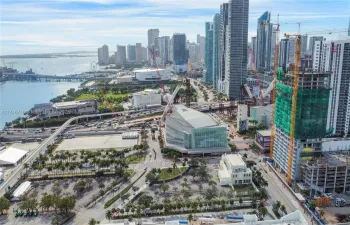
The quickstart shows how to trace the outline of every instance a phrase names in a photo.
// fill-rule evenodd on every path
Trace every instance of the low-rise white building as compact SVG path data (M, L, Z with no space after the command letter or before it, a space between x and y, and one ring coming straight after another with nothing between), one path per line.
M252 183L252 171L248 168L247 168L246 164L243 160L241 155L237 154L223 154L220 163L220 167L218 171L219 181L220 179L220 185L225 186L230 185L228 186L237 185L248 184Z
M161 80L164 81L169 81L171 78L171 73L169 70L165 69L155 69L147 68L149 69L144 69L134 70L133 73L136 79L140 82L158 82L160 75Z
M10 200L15 201L19 201L23 195L27 193L30 189L31 187L31 183L30 181L26 181L22 183L13 193L13 198Z
M137 109L140 108L146 108L147 106L156 105L160 105L161 103L161 94L160 90L145 89L145 90L140 92L134 93L132 95L132 103L133 107Z
M15 166L19 163L26 157L27 153L27 151L19 149L13 147L9 147L1 152L0 155L0 165L3 167L11 166Z
M69 115L80 115L97 113L98 111L98 104L96 100L94 99L91 99L87 100L74 101L64 102L60 102L52 104L51 103L45 104L41 104L35 105L33 109L34 113L38 115L38 118L43 119L62 117Z

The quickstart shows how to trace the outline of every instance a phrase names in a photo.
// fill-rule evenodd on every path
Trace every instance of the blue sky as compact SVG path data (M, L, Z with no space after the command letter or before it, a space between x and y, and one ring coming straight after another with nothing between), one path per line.
M116 49L116 44L125 45L140 42L145 46L147 42L147 28L159 28L161 37L165 35L171 36L175 32L185 33L190 41L195 41L197 33L204 35L204 21L212 21L214 14L219 12L220 4L225 0L0 0L0 55L7 54L20 54L62 52L81 50L96 50L100 45L107 44L113 53ZM348 27L350 11L350 0L250 0L249 25L249 38L255 35L257 18L266 11L270 11L274 22L280 13L281 34L295 32L297 31L297 25L292 23L301 22L301 29L302 33L318 32L330 30L346 30ZM324 35L328 39L337 39L340 34ZM343 36L347 33L341 33Z

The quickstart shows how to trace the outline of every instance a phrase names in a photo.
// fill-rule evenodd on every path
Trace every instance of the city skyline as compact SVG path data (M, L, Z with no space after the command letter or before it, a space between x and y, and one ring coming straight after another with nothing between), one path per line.
M185 33L190 42L195 42L198 34L204 35L204 21L211 21L214 14L220 12L220 5L229 1L197 0L189 2L184 0L174 1L162 0L147 0L143 1L135 0L128 1L124 0L60 0L56 1L46 0L40 0L32 3L22 0L4 0L0 3L1 19L1 37L0 55L61 52L81 50L93 50L105 43L113 52L117 45L125 45L139 43L147 47L147 30L152 27L160 29L160 36L170 36L174 33ZM339 29L347 29L349 22L349 9L347 0L340 0L335 4L329 1L316 4L311 0L304 0L296 3L290 0L285 0L280 4L273 0L258 1L250 1L248 39L256 35L256 22L258 17L267 10L271 12L271 21L275 23L278 12L280 15L281 33L297 31L297 25L284 23L302 22L301 28L302 32ZM324 36L328 39L337 39L338 34ZM328 8L332 8L331 13ZM342 32L342 36L347 34Z

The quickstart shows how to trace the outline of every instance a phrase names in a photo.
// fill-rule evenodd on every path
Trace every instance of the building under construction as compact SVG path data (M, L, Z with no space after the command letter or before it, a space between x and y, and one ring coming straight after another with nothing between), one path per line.
M320 152L322 147L322 142L321 138L325 136L327 132L326 128L329 96L330 91L329 84L330 73L300 72L298 86L296 102L294 143L291 155L290 148L290 140L292 111L293 87L293 71L283 71L280 67L277 72L275 111L274 121L276 129L273 150L273 158L276 164L283 172L287 174L289 170L289 157L293 156L291 163L291 180L301 180L301 153L308 148L312 148Z
M310 190L311 197L315 192L326 193L350 193L350 155L349 151L339 151L337 152L322 153L322 156L318 157L314 157L310 158L305 155L304 154L302 166L303 170L303 178L304 182Z

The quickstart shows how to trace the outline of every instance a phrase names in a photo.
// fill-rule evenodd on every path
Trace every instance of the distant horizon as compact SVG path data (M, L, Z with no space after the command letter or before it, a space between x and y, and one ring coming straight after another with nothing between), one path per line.
M0 38L0 55L47 54L54 52L60 53L76 51L95 51L104 44L108 45L110 52L116 52L116 45L125 45L139 43L147 47L147 29L158 28L161 36L171 36L175 33L185 33L189 41L195 42L197 34L204 36L205 22L212 21L215 14L220 12L220 4L230 1L218 0L124 0L37 0L33 1L21 0L2 0L0 4L0 11L1 15L0 24L2 28ZM250 0L248 33L250 42L251 36L256 36L257 20L265 11L271 12L271 19L274 24L277 18L277 14L280 14L281 34L282 39L284 33L297 33L297 22L301 22L301 34L317 31L322 31L326 34L317 34L309 36L323 35L328 40L337 38L338 34L327 35L327 30L348 30L350 9L348 0L339 0L335 1L325 0L318 1L312 0Z

